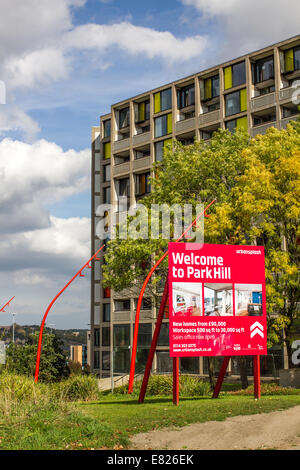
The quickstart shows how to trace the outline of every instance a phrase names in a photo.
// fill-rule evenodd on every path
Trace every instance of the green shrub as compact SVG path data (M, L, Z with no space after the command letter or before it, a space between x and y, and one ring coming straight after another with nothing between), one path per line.
M62 399L70 401L80 401L95 400L99 398L99 394L98 381L94 376L80 375L73 375L66 380L52 386L52 392L54 396L60 396Z
M208 382L202 381L197 377L182 375L179 379L179 389L180 395L184 397L199 396L209 396L211 392L210 386ZM147 396L168 396L172 395L173 391L173 376L157 375L152 375L149 379L147 390ZM139 395L140 390L142 382L140 381L135 383L132 394L135 396ZM115 389L116 393L124 394L128 394L128 388L127 384Z
M282 387L274 383L262 383L261 386L261 395L267 396L280 395L300 395L300 390L289 388ZM254 393L254 385L250 385L247 389L232 392L228 392L228 394L233 395L246 396L255 394Z
M8 399L15 402L30 401L35 401L43 397L48 397L47 388L44 384L34 384L34 380L29 377L15 374L4 371L0 376L0 393L2 399Z

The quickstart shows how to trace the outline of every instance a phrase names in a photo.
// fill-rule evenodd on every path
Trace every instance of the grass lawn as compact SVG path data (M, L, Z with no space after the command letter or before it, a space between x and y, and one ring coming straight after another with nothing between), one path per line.
M172 403L171 397L161 397L148 398L143 406L138 404L136 398L120 395L109 395L103 396L99 402L78 403L68 406L63 410L53 407L42 409L32 408L30 412L23 414L23 418L8 422L0 422L0 450L9 449L104 449L114 449L127 448L130 444L130 436L138 433L169 426L184 426L191 423L215 420L220 421L232 416L253 414L286 409L300 404L300 396L272 396L264 397L259 401L255 401L253 397L229 396L223 395L219 400L213 400L209 398L182 398L179 407L175 407Z

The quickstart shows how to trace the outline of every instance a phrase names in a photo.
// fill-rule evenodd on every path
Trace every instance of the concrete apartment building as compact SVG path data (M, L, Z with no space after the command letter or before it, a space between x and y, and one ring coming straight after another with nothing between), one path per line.
M162 158L164 146L174 138L188 145L196 139L209 141L214 131L220 128L232 130L241 127L248 130L250 135L264 134L269 127L284 129L289 121L299 116L298 108L291 100L295 90L292 86L295 80L300 79L300 35L246 55L120 102L111 106L110 113L100 117L100 125L92 128L92 254L103 244L95 235L95 228L100 219L95 213L99 204L112 203L118 213L118 201L121 196L127 196L131 206L150 191L149 178L154 162ZM136 300L140 291L117 294L101 287L101 265L104 260L101 256L99 261L93 265L91 287L91 369L101 377L108 377L112 371L117 375L128 374L130 362L130 346L132 342ZM151 304L151 299L145 298L142 308L136 371L141 370L145 364L155 324L156 310ZM158 373L171 372L172 363L168 353L168 320L164 320L153 368ZM272 375L276 369L289 367L284 353L280 348L269 353L261 374ZM182 371L206 375L208 371L206 358L184 358L180 365ZM232 360L230 370L234 373L237 369L236 361Z

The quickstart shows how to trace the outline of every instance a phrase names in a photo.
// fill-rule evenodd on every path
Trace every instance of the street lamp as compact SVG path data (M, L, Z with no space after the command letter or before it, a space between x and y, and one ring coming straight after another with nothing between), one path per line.
M15 329L14 327L15 323L14 318L16 315L16 313L12 313L13 320L12 323L12 328L13 337L12 339L14 345L15 339Z

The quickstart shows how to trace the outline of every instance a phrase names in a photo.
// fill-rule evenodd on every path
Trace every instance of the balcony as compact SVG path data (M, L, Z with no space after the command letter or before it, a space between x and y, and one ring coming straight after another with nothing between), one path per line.
M113 145L113 151L115 152L123 150L130 147L130 138L126 138L128 139L119 140L114 142Z
M277 122L275 121L273 122L271 122L256 126L252 128L252 137L254 137L257 135L264 135L269 128L273 127L277 128Z
M274 105L276 100L276 96L275 93L272 93L264 95L254 98L251 99L251 110L254 111L267 106Z
M116 322L124 322L128 323L130 322L130 318L131 314L130 311L115 311L113 314L113 321Z
M220 110L217 110L203 114L202 113L199 117L199 126L201 126L220 120Z
M133 161L133 171L138 170L145 169L149 169L151 166L151 159L150 155L148 156L146 156Z
M176 133L179 133L190 130L194 130L196 126L196 120L195 118L191 118L189 119L183 120L176 123Z
M150 132L146 132L134 136L133 139L133 145L136 146L146 143L148 143L150 140Z
M126 162L112 167L112 175L113 177L117 177L123 175L127 175L130 171L130 162Z
M280 129L284 129L286 128L288 123L292 120L292 121L296 121L299 117L299 113L298 115L292 116L282 119L281 118L280 125Z
M293 93L295 92L295 88L291 87L287 87L289 88L284 88L280 90L279 95L279 100L292 100Z

